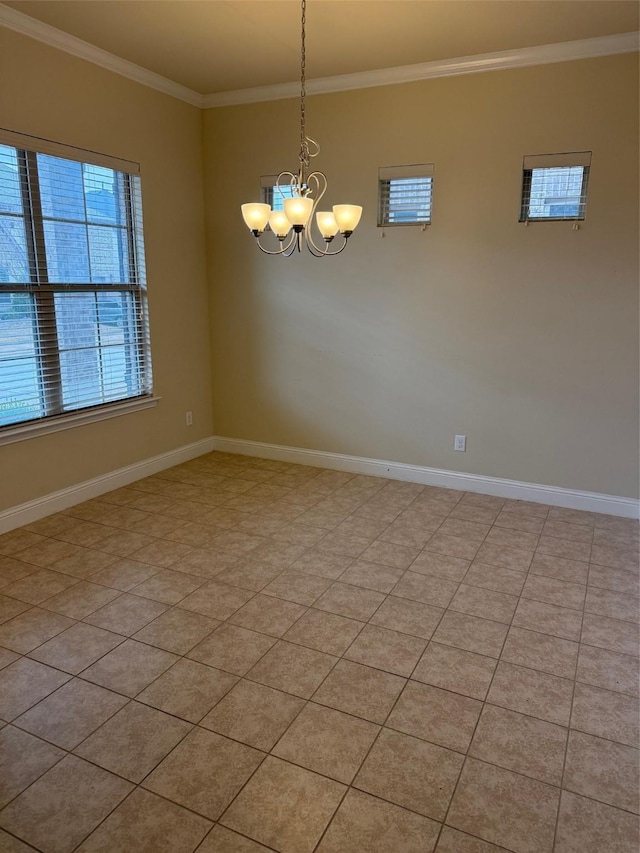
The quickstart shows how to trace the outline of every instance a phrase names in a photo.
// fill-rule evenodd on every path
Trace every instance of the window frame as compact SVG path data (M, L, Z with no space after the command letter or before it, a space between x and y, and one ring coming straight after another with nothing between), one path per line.
M522 178L519 222L529 223L550 222L583 222L586 218L587 197L590 174L592 152L587 151L554 154L536 155L524 155L522 165ZM530 216L528 212L531 206L531 193L533 177L533 172L545 169L574 168L583 168L578 205L578 214L571 216Z
M0 144L16 151L20 189L21 212L16 215L24 225L28 271L24 282L8 282L0 284L0 294L27 294L30 299L34 329L34 360L42 415L0 425L0 445L151 407L160 399L154 396L150 343L139 165L127 161L6 130L0 128ZM123 222L112 227L124 232L120 238L127 245L127 272L122 281L93 283L89 281L50 283L44 223L67 220L45 215L41 195L38 154L108 169L116 173L118 203L122 205L124 215ZM64 333L56 317L55 296L84 293L103 294L129 297L127 311L130 339L122 344L135 354L137 393L87 405L63 401L63 355L70 347L61 346L59 336ZM92 349L99 353L98 381L101 387L106 375L103 360L103 346L98 338ZM77 221L88 229L92 220ZM96 327L101 322L96 314Z
M410 227L420 226L423 231L433 222L434 163L430 163L380 167L378 171L378 193L377 216L377 227L381 228ZM407 181L410 180L424 180L429 182L424 194L428 196L428 208L429 214L428 218L417 218L413 220L399 221L392 221L389 217L392 213L389 202L391 193L391 182L396 181Z

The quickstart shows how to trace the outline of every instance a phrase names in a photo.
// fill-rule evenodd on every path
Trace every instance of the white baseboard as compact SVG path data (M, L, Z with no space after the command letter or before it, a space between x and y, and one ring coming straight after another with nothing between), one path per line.
M634 499L531 483L361 457L216 436L213 440L214 449L225 452L369 475L487 494L501 497L542 503L560 507L582 510L630 518L640 518L640 502Z
M210 437L125 467L0 512L0 534L129 484L163 470L215 450L231 453L313 466L481 493L630 518L640 518L640 502L634 499L451 471L388 461L224 437Z
M214 450L214 439L210 437L158 455L47 495L0 512L0 534L35 521L49 515L131 483Z

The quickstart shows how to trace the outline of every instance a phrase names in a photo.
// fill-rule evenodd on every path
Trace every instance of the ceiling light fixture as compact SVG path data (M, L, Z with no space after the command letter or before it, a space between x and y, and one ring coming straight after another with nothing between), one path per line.
M242 205L242 213L245 223L252 233L260 250L267 254L289 257L295 250L299 252L304 244L314 257L336 255L343 251L360 220L362 209L360 205L344 204L333 205L332 211L315 211L327 188L327 179L323 172L317 171L309 172L310 160L318 155L320 149L318 143L306 135L305 123L306 71L305 38L306 0L301 1L301 76L300 105L300 139L299 170L297 174L286 171L279 174L273 190L274 196L279 193L284 211L273 209L267 203L248 203ZM262 245L260 238L268 226L278 240L277 248L269 249ZM324 248L318 247L311 232L314 212L318 229L324 241ZM330 246L337 234L341 235L342 243L338 249L330 252Z

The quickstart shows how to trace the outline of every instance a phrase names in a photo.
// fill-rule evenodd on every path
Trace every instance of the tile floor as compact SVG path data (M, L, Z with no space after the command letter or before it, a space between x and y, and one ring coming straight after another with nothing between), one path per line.
M59 853L256 853L260 851L339 853L638 853L638 524L631 520L214 452L0 537L0 851Z

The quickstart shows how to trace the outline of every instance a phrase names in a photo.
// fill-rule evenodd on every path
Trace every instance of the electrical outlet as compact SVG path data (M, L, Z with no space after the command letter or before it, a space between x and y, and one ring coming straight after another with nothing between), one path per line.
M454 439L454 451L466 451L466 436L462 435L456 435Z
M186 425L190 427L193 423L193 416L192 411L187 411L186 414Z

